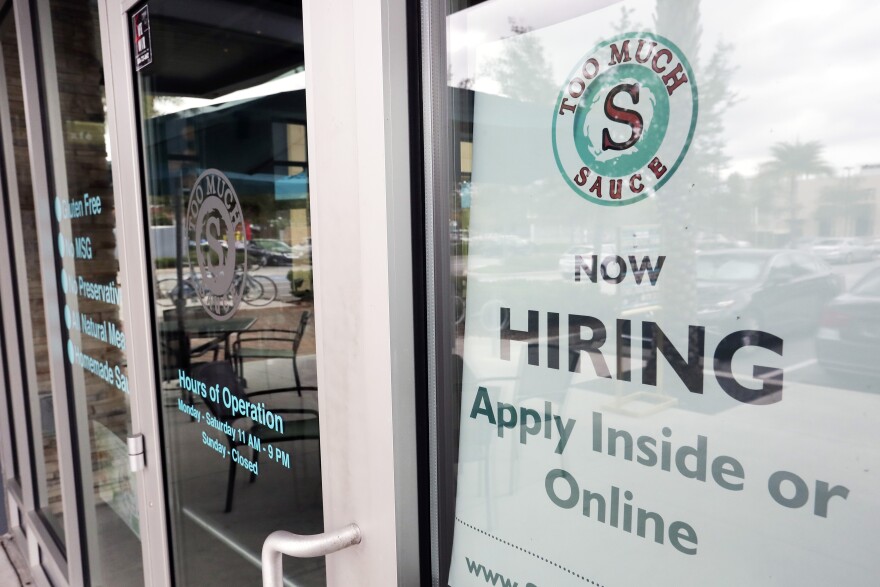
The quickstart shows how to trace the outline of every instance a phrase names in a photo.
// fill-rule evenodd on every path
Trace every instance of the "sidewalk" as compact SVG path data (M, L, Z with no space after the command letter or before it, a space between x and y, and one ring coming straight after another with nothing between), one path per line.
M17 551L9 552L16 547L11 543L11 537L8 535L0 535L0 586L7 587L27 586L34 585L27 570L23 568L23 561L19 560L19 565L13 564L11 557L16 557L20 556Z

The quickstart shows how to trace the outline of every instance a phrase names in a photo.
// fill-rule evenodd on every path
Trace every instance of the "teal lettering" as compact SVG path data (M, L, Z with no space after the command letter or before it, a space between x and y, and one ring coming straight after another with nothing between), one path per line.
M472 419L476 419L478 415L485 415L491 424L495 425L496 423L493 409L492 409L487 389L481 386L478 389L474 404L470 416Z

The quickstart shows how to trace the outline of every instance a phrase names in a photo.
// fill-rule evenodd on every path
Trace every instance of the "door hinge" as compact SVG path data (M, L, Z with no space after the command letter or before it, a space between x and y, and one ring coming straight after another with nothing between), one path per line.
M143 434L135 434L127 437L127 441L130 469L133 473L143 470L145 466L145 444Z

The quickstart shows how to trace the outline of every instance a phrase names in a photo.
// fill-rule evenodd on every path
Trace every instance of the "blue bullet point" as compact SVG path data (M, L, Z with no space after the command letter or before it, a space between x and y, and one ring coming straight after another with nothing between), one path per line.
M55 212L57 221L60 222L62 219L62 206L61 202L60 197L56 196L55 201Z
M72 341L68 340L67 349L69 360L71 364L75 363L75 349L73 344Z
M68 305L65 305L64 316L65 318L65 322L68 329L68 331L71 327L72 320L71 319L71 313L70 309Z
M63 268L60 274L62 288L64 293L67 294L68 292L68 280L66 272Z
M59 233L58 238L58 245L59 253L62 258L65 256L65 249L64 238L63 234Z

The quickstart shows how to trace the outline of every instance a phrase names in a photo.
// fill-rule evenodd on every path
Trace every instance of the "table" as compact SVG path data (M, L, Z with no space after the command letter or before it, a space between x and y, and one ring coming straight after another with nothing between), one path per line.
M230 345L229 341L232 334L249 330L258 319L251 317L234 317L224 321L220 321L209 318L189 318L185 316L180 320L173 318L159 323L158 330L160 334L170 338L175 335L183 334L191 338L214 338L216 343L222 341L224 345L225 358L230 357Z

